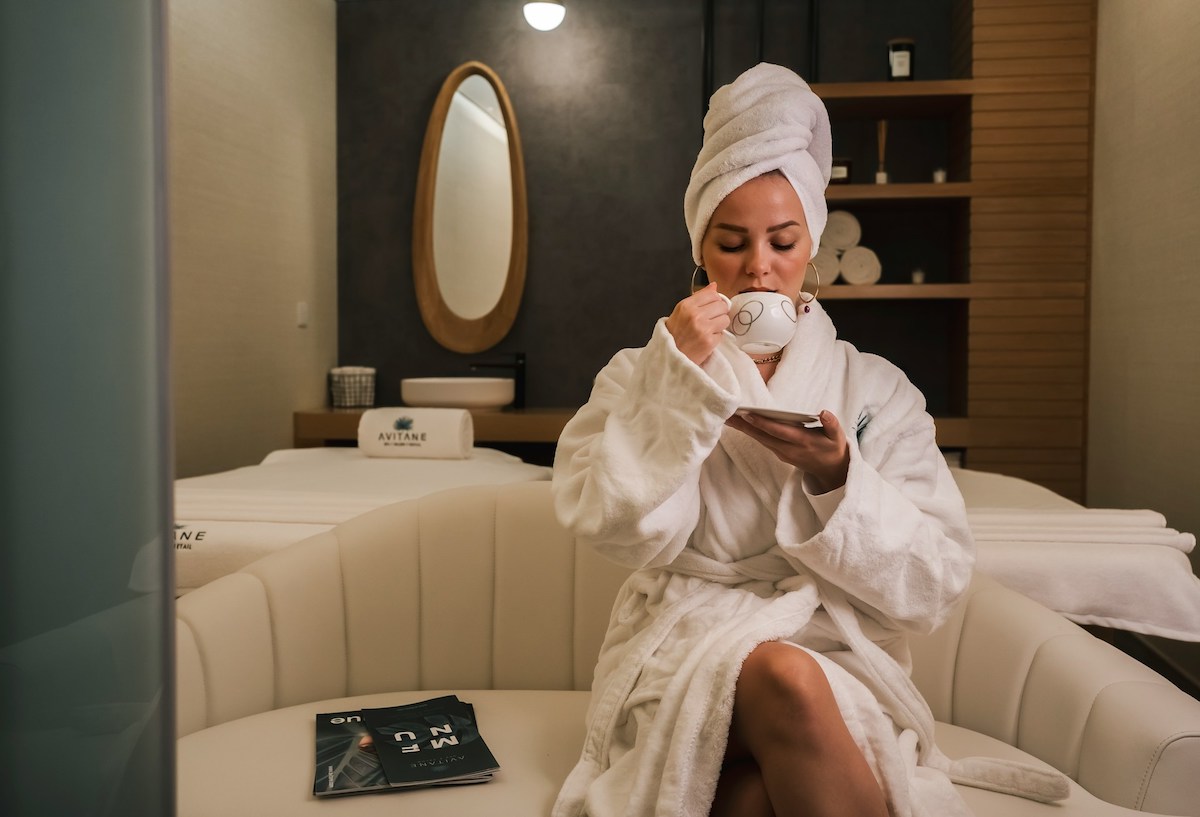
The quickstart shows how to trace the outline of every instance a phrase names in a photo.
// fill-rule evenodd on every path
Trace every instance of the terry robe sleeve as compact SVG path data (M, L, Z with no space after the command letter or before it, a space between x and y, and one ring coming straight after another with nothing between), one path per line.
M853 365L873 371L858 376L869 382L889 382L889 393L867 400L858 421L858 436L851 429L851 460L846 484L830 514L820 501L811 501L805 494L803 474L795 473L784 485L776 536L784 552L830 584L836 585L882 625L928 632L941 623L969 585L975 555L961 495L936 445L933 422L924 409L923 396L897 373L887 376L891 365L877 358L864 356ZM804 521L811 506L822 520L823 530L811 538L803 539Z
M661 319L645 349L620 351L598 376L589 401L566 426L556 448L554 488L557 515L566 527L614 561L633 568L669 564L686 545L700 513L698 473L718 442L726 420L738 404L738 384L721 357L714 355L703 371L679 352Z

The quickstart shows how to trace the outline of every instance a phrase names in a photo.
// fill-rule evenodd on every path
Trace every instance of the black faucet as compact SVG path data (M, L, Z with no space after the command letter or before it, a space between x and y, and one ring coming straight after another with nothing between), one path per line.
M513 409L521 409L525 407L525 383L526 357L524 352L517 352L512 355L512 360L488 361L482 361L469 364L470 370L475 371L483 369L503 369L512 371L514 380L514 399L512 405Z

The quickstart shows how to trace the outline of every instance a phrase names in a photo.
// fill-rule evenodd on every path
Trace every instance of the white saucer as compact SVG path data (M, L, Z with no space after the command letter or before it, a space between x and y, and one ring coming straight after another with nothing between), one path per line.
M735 414L742 415L755 414L775 421L793 425L808 426L814 423L820 425L819 415L811 413L790 411L763 407L742 406L735 410Z

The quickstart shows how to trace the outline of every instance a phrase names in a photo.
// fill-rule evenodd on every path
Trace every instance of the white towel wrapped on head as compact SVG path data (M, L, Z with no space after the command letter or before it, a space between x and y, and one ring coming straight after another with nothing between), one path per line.
M696 160L684 199L685 218L691 238L695 264L702 265L701 243L715 208L724 198L747 181L779 169L795 189L803 207L815 254L827 221L827 206L824 195L831 174L832 146L829 117L823 102L796 73L777 65L760 63L714 93L704 120L704 142Z
M369 457L400 457L442 459L464 459L470 457L473 446L473 422L471 414L466 409L397 407L366 410L360 420L357 433L359 449Z

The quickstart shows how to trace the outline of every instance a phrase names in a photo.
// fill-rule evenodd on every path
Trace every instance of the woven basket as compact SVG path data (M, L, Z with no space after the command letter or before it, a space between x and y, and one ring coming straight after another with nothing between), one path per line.
M369 407L374 405L375 397L375 371L346 373L332 370L329 377L330 399L332 407Z

